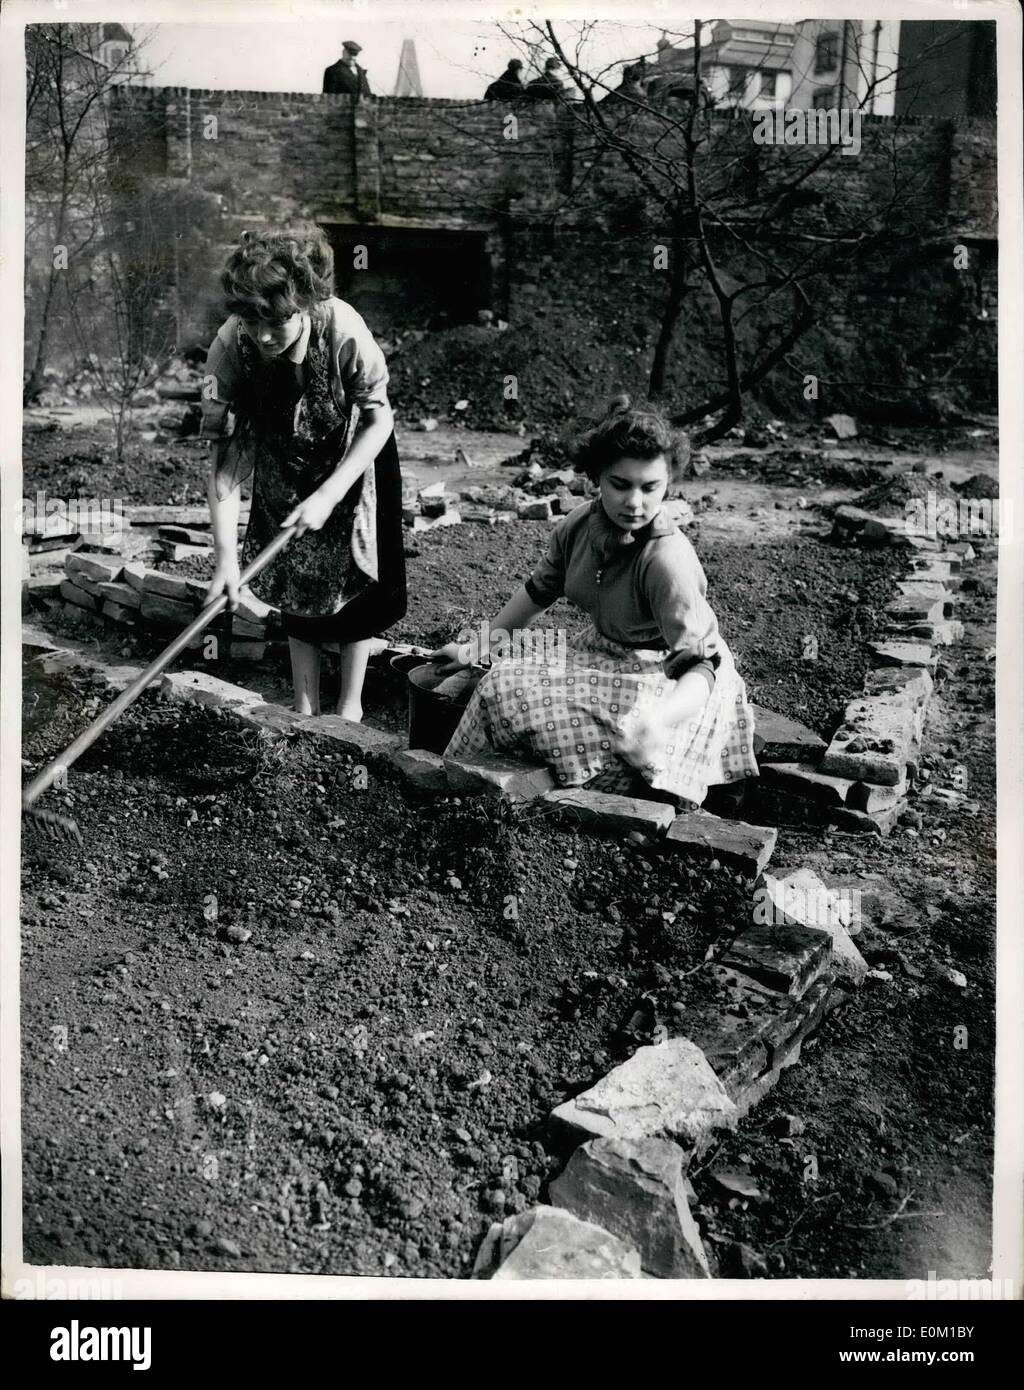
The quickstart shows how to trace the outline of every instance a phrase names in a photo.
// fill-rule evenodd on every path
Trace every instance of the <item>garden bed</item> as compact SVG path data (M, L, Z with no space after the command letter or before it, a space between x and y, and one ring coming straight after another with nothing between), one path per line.
M420 802L387 771L370 770L365 786L351 758L304 738L270 743L210 711L146 697L78 765L68 795L85 840L74 852L28 835L24 860L23 1097L26 1259L63 1264L465 1276L490 1220L533 1204L566 1157L553 1148L546 1121L552 1106L584 1089L646 1041L658 1018L685 1008L688 976L713 942L743 926L747 894L732 873L662 860L636 845L581 837L527 808L516 815L484 800ZM88 691L31 676L25 691L41 717L26 724L26 755L35 761L51 754L86 721ZM244 945L224 939L231 926L253 933Z

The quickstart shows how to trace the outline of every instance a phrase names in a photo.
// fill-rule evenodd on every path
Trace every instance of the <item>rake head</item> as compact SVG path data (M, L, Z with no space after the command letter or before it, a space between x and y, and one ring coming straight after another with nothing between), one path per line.
M73 841L82 844L81 830L74 818L61 815L55 812L40 809L36 807L22 807L23 821L26 827L45 834L51 839L58 840Z

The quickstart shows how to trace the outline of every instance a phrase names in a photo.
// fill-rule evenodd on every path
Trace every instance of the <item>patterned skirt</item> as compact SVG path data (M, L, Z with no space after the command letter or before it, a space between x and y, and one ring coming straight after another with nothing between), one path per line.
M639 712L664 697L675 683L662 673L666 650L629 648L604 637L591 624L570 638L563 663L514 659L499 660L479 682L445 754L460 758L489 749L548 764L560 786L588 786L605 791L629 792L638 773L613 752L615 737ZM758 776L753 749L754 716L730 652L723 642L715 686L703 708L673 730L665 745L647 750L641 776L653 788L700 806L710 786Z

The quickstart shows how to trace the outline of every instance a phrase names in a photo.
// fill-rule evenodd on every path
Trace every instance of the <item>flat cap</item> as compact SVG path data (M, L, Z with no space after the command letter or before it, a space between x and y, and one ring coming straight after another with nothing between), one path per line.
M362 50L362 46L358 43L354 41L343 41L343 49L358 55Z

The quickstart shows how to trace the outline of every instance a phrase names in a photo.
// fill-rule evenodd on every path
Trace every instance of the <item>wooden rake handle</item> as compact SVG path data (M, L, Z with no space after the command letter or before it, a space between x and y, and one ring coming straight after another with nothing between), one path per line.
M226 609L228 600L226 594L222 595L200 610L196 617L66 749L40 771L22 790L22 808L30 808L101 735L173 661L189 643ZM264 549L257 555L240 575L240 586L247 584L267 566L295 537L296 526L281 529Z

